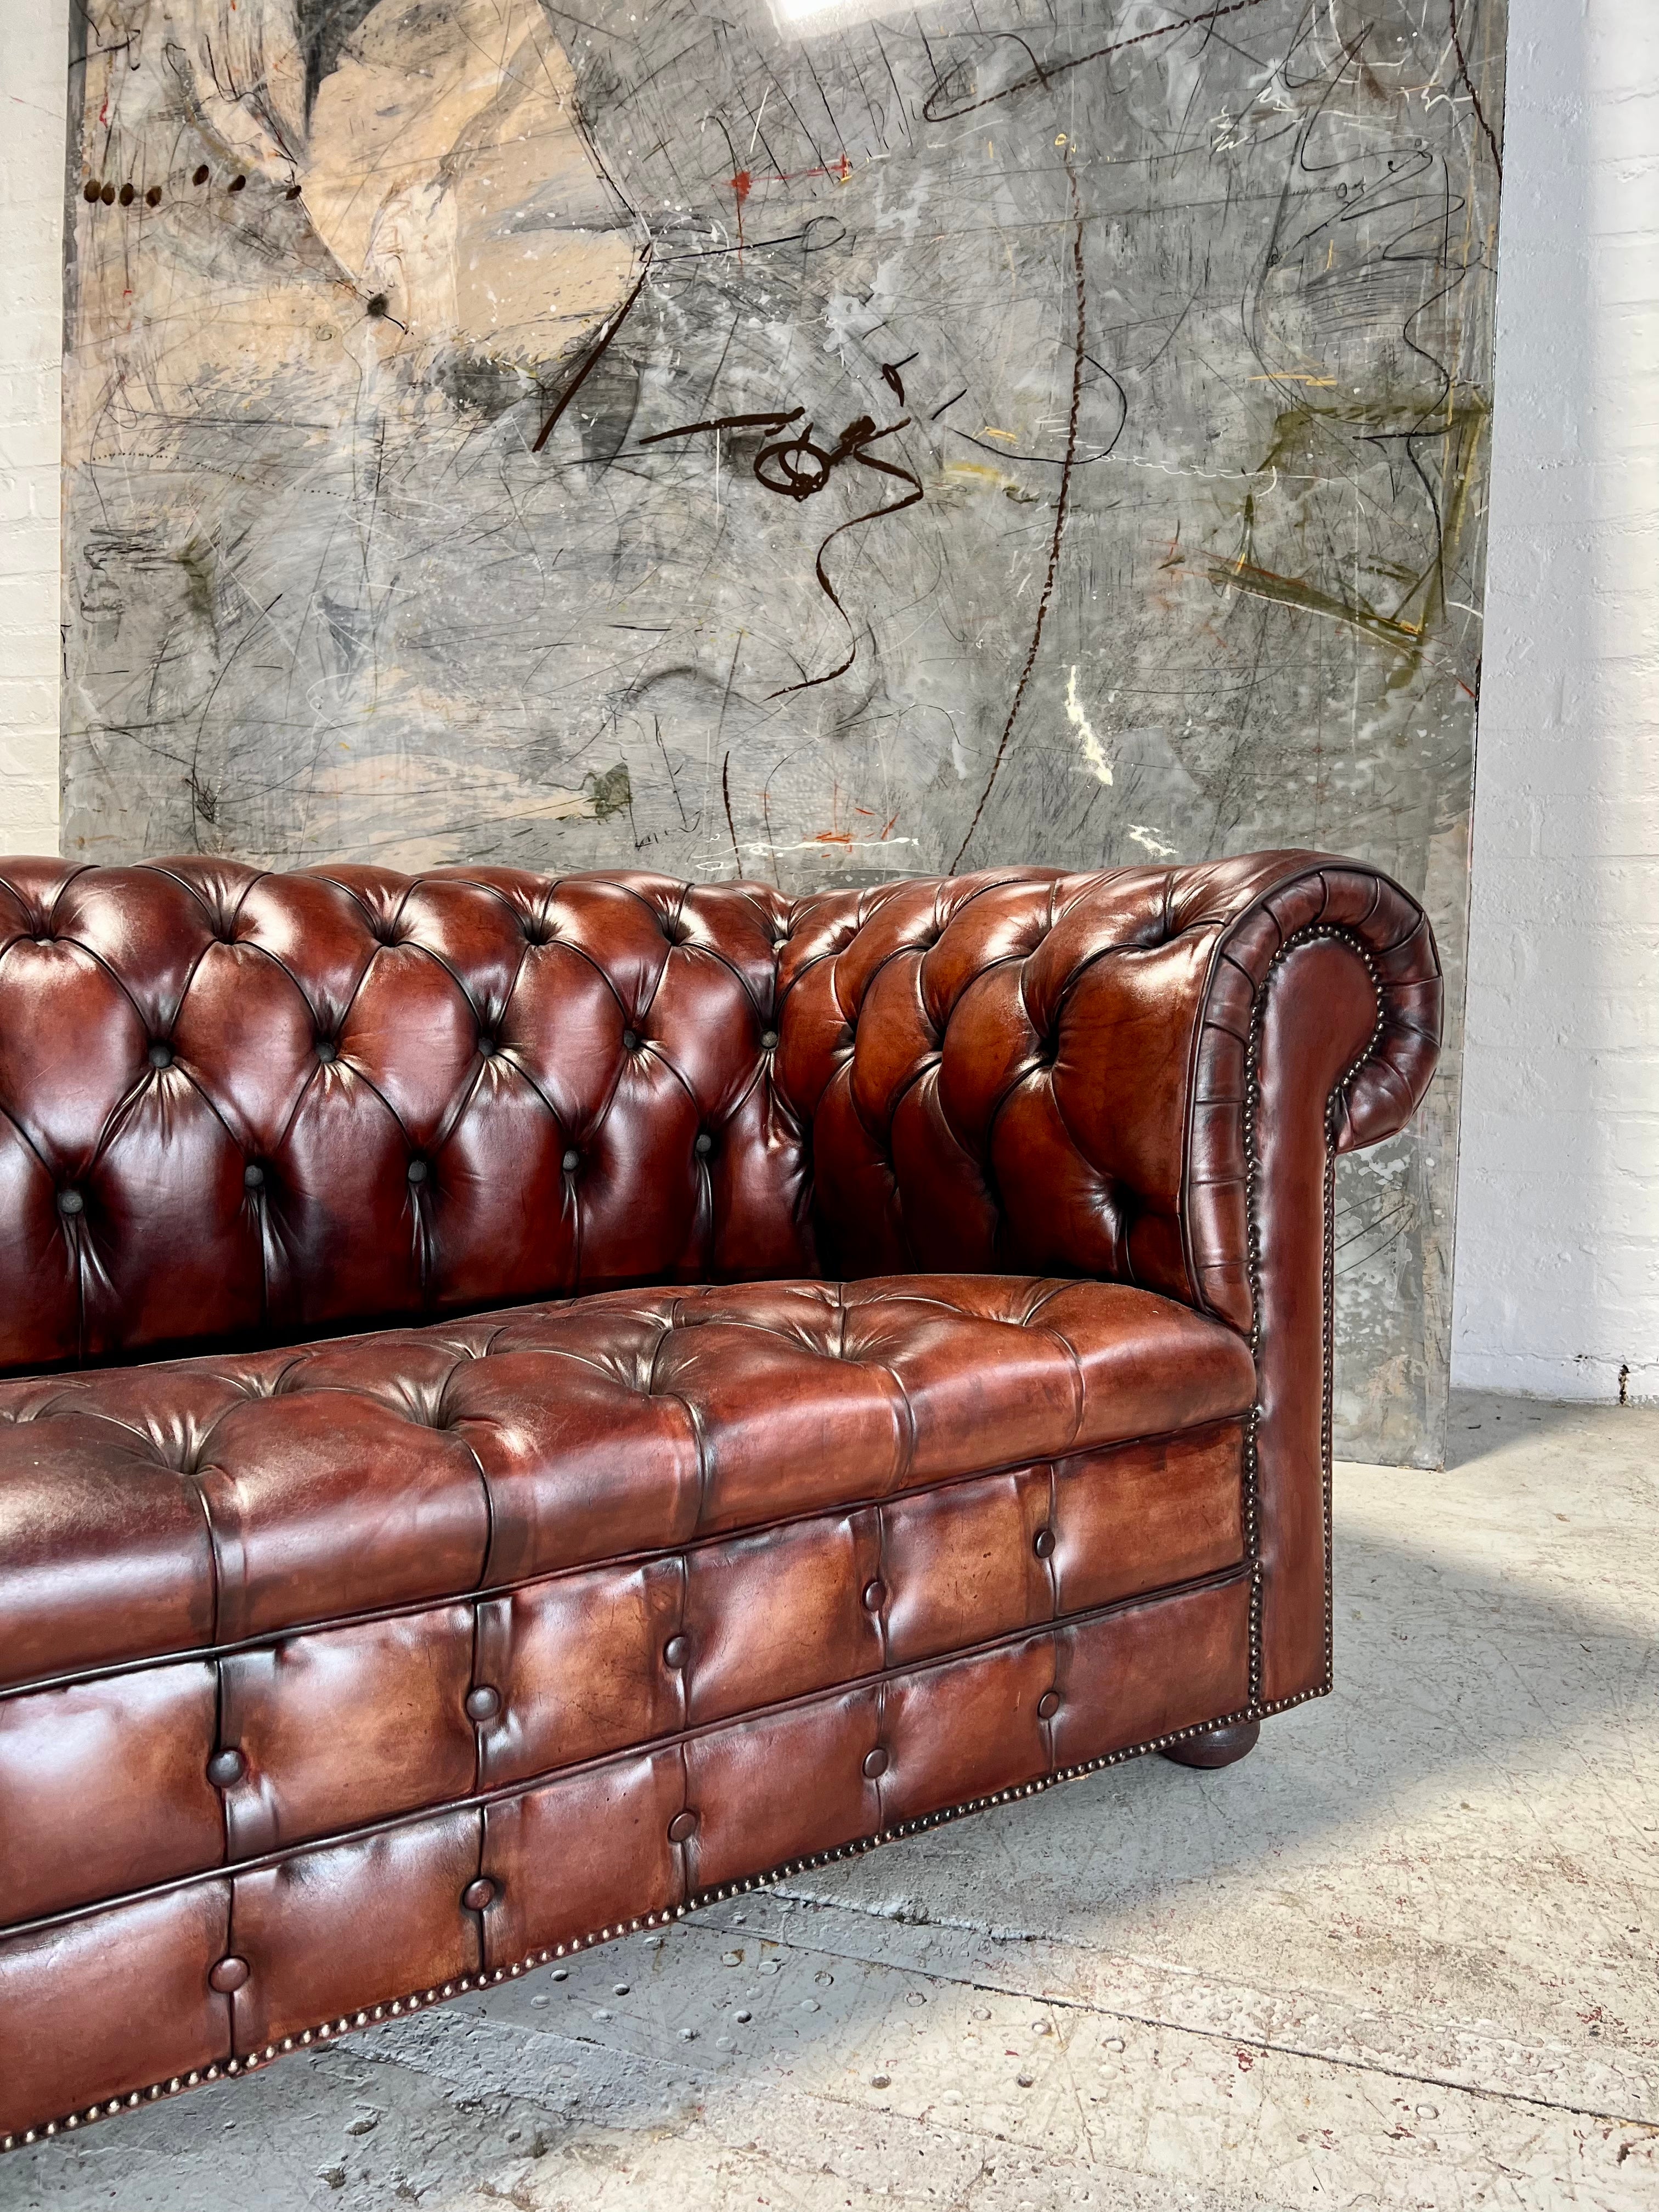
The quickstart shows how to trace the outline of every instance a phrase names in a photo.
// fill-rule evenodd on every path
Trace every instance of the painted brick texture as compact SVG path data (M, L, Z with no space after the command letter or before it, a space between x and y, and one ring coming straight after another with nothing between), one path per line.
M1454 1380L1463 1384L1559 1397L1659 1397L1659 11L1650 0L1511 0L1486 668L1479 732L1467 1048L1455 1280Z
M58 818L59 532L61 268L69 0L0 0L0 218L6 242L0 258L0 850L57 850Z

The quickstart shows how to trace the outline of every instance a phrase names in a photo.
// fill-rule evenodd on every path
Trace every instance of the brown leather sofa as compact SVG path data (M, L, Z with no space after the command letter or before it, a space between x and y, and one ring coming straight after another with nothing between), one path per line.
M24 2142L506 1978L702 1901L1152 1749L1213 1765L1249 1748L1261 1718L1328 1688L1332 1156L1402 1127L1435 1065L1441 991L1431 928L1412 898L1367 866L1286 852L1197 867L1072 875L1028 868L790 899L763 885L341 866L284 878L199 857L131 869L0 862L0 2143Z

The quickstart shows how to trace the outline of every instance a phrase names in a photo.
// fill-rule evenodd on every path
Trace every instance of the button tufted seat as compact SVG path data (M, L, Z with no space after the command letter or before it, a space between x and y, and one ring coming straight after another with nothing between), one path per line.
M510 1974L776 1871L873 1843L1152 1747L1213 1762L1269 1714L1328 1688L1331 1157L1401 1126L1432 1071L1439 1006L1432 939L1414 902L1361 866L1283 854L1197 868L1072 877L1031 869L790 900L763 886L342 868L284 878L199 859L130 870L0 862L0 2142L86 2120Z
M699 1538L880 1501L960 1476L1071 1456L1243 1414L1255 1390L1248 1346L1225 1326L1132 1286L1094 1282L917 1276L839 1285L810 1282L607 1295L307 1348L0 1383L0 1487L14 1573L0 1682L210 1646L694 1542Z

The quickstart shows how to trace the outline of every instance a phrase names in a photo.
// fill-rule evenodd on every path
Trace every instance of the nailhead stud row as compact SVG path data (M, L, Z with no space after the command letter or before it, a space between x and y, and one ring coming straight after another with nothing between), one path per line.
M771 1870L700 1893L684 1903L633 1917L534 1952L511 1964L408 1995L268 2044L263 2051L191 2071L29 2130L0 2137L0 2154L27 2146L213 2080L251 2071L287 2053L411 2013L454 1996L495 1986L560 1960L625 1936L679 1921L690 1912L769 1887L781 1881L839 1862L992 1808L1030 1797L1060 1784L1153 1753L1218 1729L1267 1717L1329 1692L1329 1680L1320 1686L1265 1706L1250 1705L1235 1713L1194 1724L1008 1789L908 1821L844 1845L785 1863Z

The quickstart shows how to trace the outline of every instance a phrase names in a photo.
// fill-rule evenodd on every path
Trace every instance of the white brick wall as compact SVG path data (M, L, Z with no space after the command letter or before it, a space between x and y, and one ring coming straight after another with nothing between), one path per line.
M56 851L58 841L58 750L60 653L58 580L61 272L69 0L0 0L0 852Z
M1486 665L1478 746L1468 1036L1455 1283L1454 1377L1459 1383L1564 1396L1659 1396L1659 0L1511 0Z
M1461 1382L1559 1395L1617 1396L1659 1395L1659 0L1512 0L1487 648L1480 735L1455 1332L1455 1374ZM0 850L54 849L57 842L58 358L67 0L0 0Z

